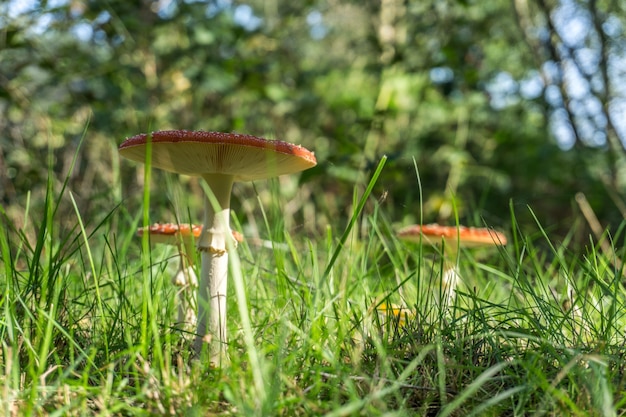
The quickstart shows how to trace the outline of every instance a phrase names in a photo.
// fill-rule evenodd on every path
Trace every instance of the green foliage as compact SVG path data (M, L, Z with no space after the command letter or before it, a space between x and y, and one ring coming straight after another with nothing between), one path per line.
M463 222L505 225L508 201L538 203L541 220L564 233L576 212L571 207L572 196L581 190L589 195L603 224L617 224L620 220L607 196L621 195L622 150L578 146L565 152L550 138L554 115L563 108L548 99L549 90L569 94L564 80L549 78L548 64L569 65L570 55L551 56L549 51L566 42L560 35L552 46L532 34L559 29L548 17L567 13L605 20L613 30L602 39L591 25L586 33L592 47L612 53L624 41L618 23L624 20L619 9L582 4L530 2L528 8L502 0L484 4L468 2L386 2L379 4L308 2L295 5L288 2L236 4L200 1L150 2L94 1L35 7L17 16L2 8L0 59L0 93L2 165L6 171L0 194L10 216L20 222L25 192L32 192L32 204L41 205L47 168L41 162L50 150L54 156L54 171L64 176L87 122L90 132L69 182L81 210L105 212L110 200L118 202L144 184L137 168L123 163L120 175L125 179L120 190L115 147L125 137L144 131L172 128L236 131L274 137L302 144L316 151L321 166L303 178L310 193L322 193L329 212L316 223L322 225L349 204L353 181L363 183L380 155L389 155L389 163L375 193L386 194L394 221L405 223L421 216L427 221L452 222L452 205L456 205ZM421 206L414 191L413 157L422 171L425 200ZM594 90L590 99L604 103L604 118L614 97ZM533 96L521 93L522 84L531 80L544 83ZM182 210L198 216L200 203L192 199ZM605 137L616 137L611 124ZM613 85L613 78L593 82ZM160 183L164 174L156 173L153 181ZM570 112L572 126L577 126L576 115ZM157 217L170 215L159 210Z
M229 292L230 363L217 370L190 359L192 339L175 326L174 290L170 284L174 255L168 248L142 248L133 234L138 222L119 210L110 213L87 235L80 211L75 211L76 228L68 234L56 227L59 202L72 196L48 191L45 217L34 211L27 218L43 218L41 225L29 221L27 229L16 229L3 214L0 224L1 283L0 358L0 405L5 415L182 415L384 415L392 412L398 415L613 415L624 410L624 294L621 283L623 274L591 244L585 253L572 252L567 243L556 247L540 224L535 225L534 237L511 231L512 245L495 252L460 253L459 270L462 281L450 306L441 283L442 254L420 245L406 245L397 240L384 210L371 194L376 174L359 201L346 229L328 228L325 239L312 240L284 230L279 219L287 201L275 187L265 215L271 247L248 236L232 257L233 283ZM361 240L351 231L359 218L369 237ZM380 313L388 303L402 306L402 315ZM30 228L39 230L33 245L29 242ZM376 173L384 172L382 161Z

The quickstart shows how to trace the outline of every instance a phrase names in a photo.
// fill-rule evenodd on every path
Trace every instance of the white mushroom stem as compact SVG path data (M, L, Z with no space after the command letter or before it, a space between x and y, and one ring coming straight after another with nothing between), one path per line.
M443 248L442 253L444 265L444 269L442 277L442 287L444 291L444 298L445 306L448 307L454 303L454 299L456 295L456 289L460 282L461 278L459 274L457 262L457 257L459 249L458 247L447 246Z
M189 250L185 253L180 253L180 259L179 268L176 274L172 279L172 283L180 289L177 290L178 306L178 325L182 326L185 331L191 332L196 328L197 318L197 296L198 280L193 267L193 263L190 258L186 259L193 253Z
M460 279L458 268L454 265L450 265L446 267L443 273L442 280L442 286L444 291L444 295L445 305L448 306L452 305L456 294L456 289L459 283Z
M197 244L202 260L200 280L198 290L198 318L197 335L194 344L194 349L197 355L202 351L203 341L209 342L209 359L211 364L219 366L222 361L226 359L226 303L228 267L227 239L232 239L229 225L230 197L234 179L233 175L213 174L203 176L212 192L215 199L214 203L205 195L205 218L204 227Z

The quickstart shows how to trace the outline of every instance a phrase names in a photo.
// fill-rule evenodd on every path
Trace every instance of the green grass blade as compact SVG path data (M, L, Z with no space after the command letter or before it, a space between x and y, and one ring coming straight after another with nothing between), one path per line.
M78 207L72 193L70 192L70 198L76 214L78 223L83 237L85 250L86 250L90 270L94 279L94 285L96 297L96 303L100 318L100 324L102 327L101 335L106 359L110 358L109 353L109 344L107 338L108 330L104 304L102 298L99 280L94 260L89 242L87 233Z
M452 401L448 405L444 407L438 415L438 417L447 417L451 415L466 401L487 383L489 382L506 367L512 364L508 362L502 362L491 367L486 370L473 381Z
M370 181L358 204L353 212L349 222L340 239L338 244L333 253L323 274L324 279L328 278L332 269L348 238L370 195L384 167L387 157L383 156L380 161L370 180Z

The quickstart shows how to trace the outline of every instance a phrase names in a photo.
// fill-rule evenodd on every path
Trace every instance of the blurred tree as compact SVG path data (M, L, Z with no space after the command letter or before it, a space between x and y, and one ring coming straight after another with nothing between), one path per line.
M383 153L391 156L376 193L386 196L384 207L396 222L429 221L452 222L455 206L464 222L505 226L511 198L516 205L531 204L543 222L566 230L574 213L572 202L577 191L584 191L604 224L618 222L622 217L608 197L624 196L623 95L621 65L624 49L624 8L617 2L524 0L483 2L382 0L378 2L179 0L68 1L20 3L13 0L0 6L0 167L0 199L18 220L26 191L40 198L45 190L48 154L59 182L65 178L83 133L86 137L68 182L84 212L109 212L110 204L142 186L141 167L122 164L125 191L120 195L116 147L123 138L143 131L172 128L237 131L289 140L315 150L321 166L303 175L304 188L280 187L293 195L316 196L292 208L296 220L314 233L320 225L346 217L355 183L363 183ZM169 216L173 196L156 197L155 218ZM413 157L417 162L425 201L420 203ZM315 220L304 221L305 210L316 212ZM198 187L194 179L184 179L184 187ZM252 190L244 188L238 192L241 199ZM193 216L199 202L191 200ZM168 174L154 173L159 182Z

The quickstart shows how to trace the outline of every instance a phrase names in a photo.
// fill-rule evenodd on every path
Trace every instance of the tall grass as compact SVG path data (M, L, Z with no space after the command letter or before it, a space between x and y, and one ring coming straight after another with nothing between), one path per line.
M260 237L272 243L270 249L247 239L232 257L229 303L230 363L220 370L192 360L189 338L175 326L174 290L170 284L175 254L166 248L152 248L133 237L138 225L149 223L150 191L143 196L144 209L134 215L115 209L98 218L74 208L74 228L60 229L57 208L63 201L74 201L71 192L49 189L42 212L27 212L28 222L19 230L1 210L0 325L0 413L7 415L326 415L330 416L371 415L505 416L578 415L614 416L626 410L623 271L615 268L591 239L584 253L570 252L567 238L556 242L538 221L533 233L522 235L511 212L511 244L502 250L460 253L459 266L462 282L451 305L446 305L445 289L439 283L444 266L439 253L419 245L405 245L394 237L394 224L370 193L384 165L382 160L365 191L355 192L353 212L315 237L300 236L296 230L286 230L280 218L283 197L274 182L262 188L272 194L270 206L262 206ZM612 241L616 254L622 254L624 237L622 228ZM400 314L382 314L388 305L401 306Z

